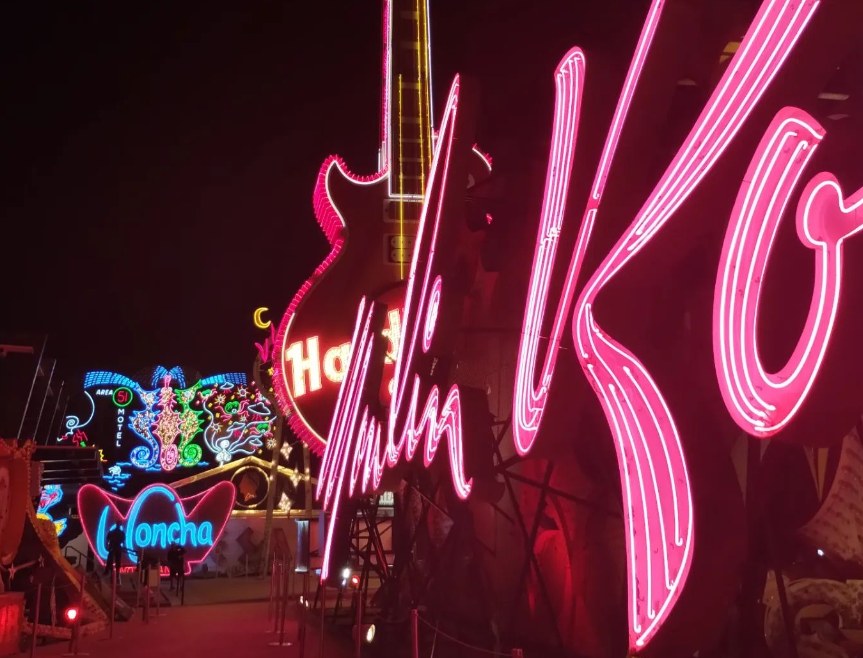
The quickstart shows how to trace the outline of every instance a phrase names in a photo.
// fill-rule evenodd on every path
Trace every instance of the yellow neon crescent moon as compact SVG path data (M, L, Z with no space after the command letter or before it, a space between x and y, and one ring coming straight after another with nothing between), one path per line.
M253 316L255 326L261 329L266 329L270 327L272 323L268 320L269 321L264 322L261 317L263 313L268 311L268 307L260 307L255 310Z

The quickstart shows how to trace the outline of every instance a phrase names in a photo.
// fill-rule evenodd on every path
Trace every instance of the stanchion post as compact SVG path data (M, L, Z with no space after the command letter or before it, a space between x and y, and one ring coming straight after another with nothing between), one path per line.
M306 635L307 615L308 607L309 573L308 570L303 574L303 592L301 600L301 615L300 624L298 630L299 654L299 658L304 658L304 654Z
M523 653L522 649L518 648L514 648L512 649L511 650L511 658L523 658Z
M112 571L111 569L112 579L111 604L111 610L109 624L109 638L112 639L113 637L116 603L117 573L117 569L112 563Z
M285 634L285 622L288 599L287 586L290 570L283 567L282 601L281 608L280 630L279 645L282 646L290 646L291 642L285 642L284 636ZM284 566L290 566L284 564Z
M274 633L278 632L279 618L282 604L281 597L281 585L283 577L284 567L283 561L279 561L276 566L277 571L276 578L275 603L275 613L273 617L273 626L272 631L267 631Z
M36 598L36 602L33 617L33 629L30 652L30 658L33 658L37 642L37 631L41 601L42 585L40 581L37 585Z
M289 587L289 598L293 597L295 589L295 579L294 562L293 557L289 557L288 560Z
M149 623L150 591L149 581L146 577L146 572L145 572L145 577L144 596L145 598L143 610L143 619L144 623Z
M360 658L361 654L362 636L362 589L360 585L355 592L356 600L356 631L355 654L355 658Z
M157 610L156 614L157 620L161 614L160 610L161 588L161 576L160 567L157 567L156 572L158 576L157 580L155 596L156 600L156 606ZM151 578L153 570L151 568L148 572L148 578Z
M326 582L321 579L320 588L321 597L320 599L321 607L320 640L319 657L324 658L325 634L325 622L326 600Z
M70 641L69 655L78 655L78 646L80 631L80 625L83 614L84 593L86 586L86 570L81 575L80 591L78 599L77 614L72 627Z
M418 639L418 612L416 608L412 608L410 612L411 636L411 654L412 658L419 658Z
M271 574L269 599L268 614L268 622L273 618L274 610L274 594L275 590L276 568L276 557L274 551L273 556Z

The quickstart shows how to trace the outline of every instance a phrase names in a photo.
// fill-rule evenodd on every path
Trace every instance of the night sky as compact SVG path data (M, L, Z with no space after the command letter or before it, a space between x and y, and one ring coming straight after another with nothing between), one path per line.
M311 194L319 165L331 152L341 154L355 173L375 172L379 115L380 2L344 0L328 3L274 3L256 3L241 9L209 3L6 3L0 13L3 183L0 187L2 305L0 332L48 332L48 352L59 359L66 377L74 379L93 367L131 373L150 365L187 365L205 374L230 370L249 371L255 356L254 342L265 335L251 324L254 308L267 305L275 323L298 287L328 250L312 214ZM571 45L581 44L593 58L625 64L646 3L621 0L600 3L433 0L431 8L435 114L439 118L446 89L455 70L478 76L483 90L480 144L497 157L547 143L551 116L553 66Z

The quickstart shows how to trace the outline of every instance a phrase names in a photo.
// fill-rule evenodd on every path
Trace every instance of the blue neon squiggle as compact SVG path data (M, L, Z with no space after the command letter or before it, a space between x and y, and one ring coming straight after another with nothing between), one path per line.
M65 421L66 435L71 434L74 430L86 427L93 419L95 412L95 403L93 397L86 391L84 391L85 396L90 400L91 410L89 418L85 422L81 423L79 417L73 415L67 416Z

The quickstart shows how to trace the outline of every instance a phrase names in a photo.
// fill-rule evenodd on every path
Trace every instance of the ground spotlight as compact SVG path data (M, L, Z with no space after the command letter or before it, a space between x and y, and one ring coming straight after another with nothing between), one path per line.
M64 615L68 622L74 622L78 617L79 611L77 607L70 607L65 610Z
M347 567L345 567L342 571L342 576L343 580L347 580L351 575L351 569Z
M363 626L363 636L365 643L369 644L373 642L375 635L376 628L374 624L368 624Z
M360 583L360 577L357 575L353 575L350 579L351 586L355 589L359 587Z

